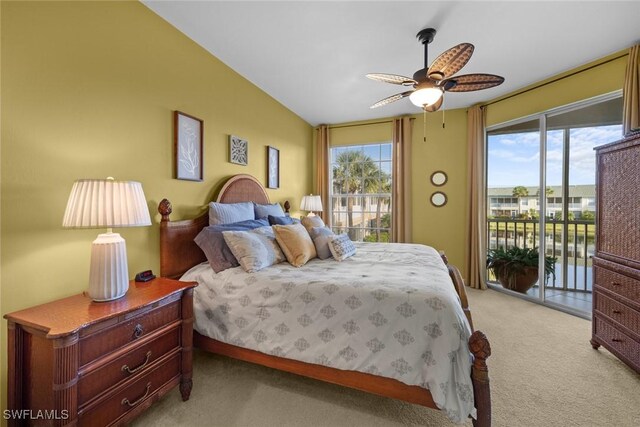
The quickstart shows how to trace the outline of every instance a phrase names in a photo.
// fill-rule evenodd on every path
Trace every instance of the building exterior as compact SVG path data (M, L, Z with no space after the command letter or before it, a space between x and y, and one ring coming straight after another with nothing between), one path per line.
M516 218L520 217L529 218L534 214L539 216L539 202L538 197L539 187L526 187L528 195L523 197L514 197L514 187L487 188L487 214L489 218L497 218L501 217ZM569 187L568 208L569 216L578 219L583 218L585 212L595 213L595 185L575 185ZM563 202L562 186L549 186L550 191L547 196L546 217L556 218L561 214Z

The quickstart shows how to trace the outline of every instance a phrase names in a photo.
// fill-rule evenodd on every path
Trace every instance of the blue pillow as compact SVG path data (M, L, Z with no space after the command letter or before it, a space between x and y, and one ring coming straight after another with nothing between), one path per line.
M280 217L284 217L285 213L279 203L269 204L258 204L254 203L254 210L256 219L266 218L269 216Z
M289 225L294 223L294 220L289 216L278 216L268 215L268 221L270 225Z
M211 225L226 224L240 222L248 220L253 220L256 218L254 213L253 202L231 203L225 203L211 202L209 205L209 224Z
M197 245L203 250L207 259L213 270L217 273L233 267L240 266L224 239L222 231L243 231L255 229L260 227L269 226L267 219L260 219L258 220L248 220L234 223L211 225L206 227L198 234L194 240Z

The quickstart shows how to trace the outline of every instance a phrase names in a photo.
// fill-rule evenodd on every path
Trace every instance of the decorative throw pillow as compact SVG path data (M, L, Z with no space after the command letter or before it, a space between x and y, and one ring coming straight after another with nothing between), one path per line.
M353 243L349 238L348 234L341 234L336 236L330 241L329 246L330 250L334 258L338 261L342 261L349 257L353 256L356 252L356 249Z
M233 267L237 267L239 264L235 257L226 243L222 234L223 231L232 231L251 230L260 227L269 226L268 221L263 220L252 220L226 224L205 227L196 237L194 241L203 251L207 259L213 270L217 273Z
M280 204L279 203L269 204L258 204L254 203L254 211L256 219L266 218L269 216L280 217L284 217L285 213Z
M276 239L288 262L295 267L300 267L317 256L314 244L305 228L300 224L292 224L290 225L274 225L272 226Z
M211 202L209 205L209 224L213 225L234 223L243 221L256 219L252 202L234 203L225 203Z
M246 272L252 273L267 267L284 261L285 258L275 239L274 234L271 227L267 226L249 231L225 231L222 233L227 244L235 257Z
M270 225L289 225L294 223L294 219L289 216L276 216L270 215L269 214L268 219Z
M333 239L335 235L332 230L327 227L313 227L309 233L315 246L318 258L323 259L323 260L331 257L332 255L330 249L329 244Z
M313 216L309 216L303 217L301 222L308 232L314 227L323 227L326 225L325 224L320 216L315 215Z

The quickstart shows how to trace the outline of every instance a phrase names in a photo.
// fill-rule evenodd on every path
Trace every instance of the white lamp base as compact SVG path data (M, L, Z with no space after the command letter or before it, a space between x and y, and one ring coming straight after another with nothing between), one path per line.
M129 288L129 284L126 248L125 240L117 233L109 233L99 234L92 244L89 284L88 295L95 301L102 302L117 299L125 295Z

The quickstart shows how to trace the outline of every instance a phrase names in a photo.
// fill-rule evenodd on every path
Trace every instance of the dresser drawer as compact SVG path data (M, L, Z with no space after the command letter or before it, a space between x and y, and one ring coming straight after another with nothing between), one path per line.
M595 310L613 320L618 324L628 329L636 334L640 334L640 312L605 295L599 292L594 293L595 306Z
M593 320L594 324L594 332L595 336L617 355L623 357L636 366L640 366L640 343L628 335L624 333L596 315Z
M179 323L172 328L160 333L157 337L153 339L129 349L123 349L123 354L103 363L97 363L91 366L87 365L87 371L81 372L78 386L78 405L82 406L90 400L124 380L143 373L159 359L172 350L180 346L180 334Z
M117 420L131 410L143 405L164 385L173 379L177 379L180 372L181 354L178 352L154 368L147 371L136 380L127 382L113 393L93 403L85 410L81 410L79 421L79 426L105 426Z
M595 285L608 290L616 294L625 297L637 305L640 301L640 281L624 275L612 271L600 266L594 266L594 281Z
M180 301L178 300L145 312L133 318L117 323L112 327L92 334L82 338L79 344L79 365L82 366L96 359L145 336L157 329L174 321L180 319Z

